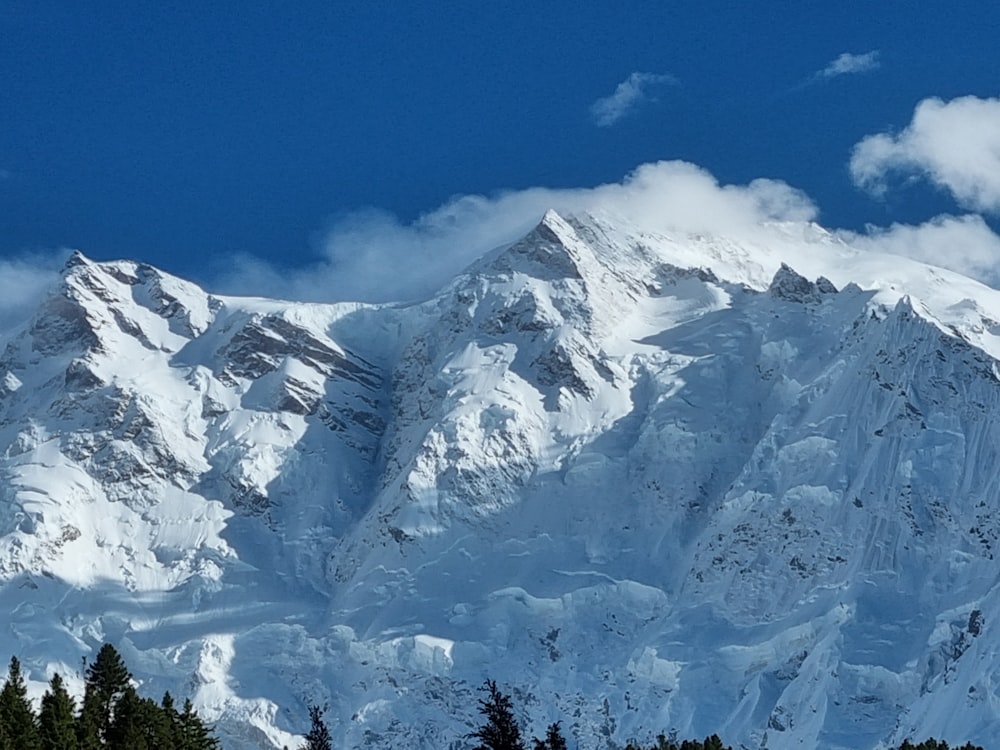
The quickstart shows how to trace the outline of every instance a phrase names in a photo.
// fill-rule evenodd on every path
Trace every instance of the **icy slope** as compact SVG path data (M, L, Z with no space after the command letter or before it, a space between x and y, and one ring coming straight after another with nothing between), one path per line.
M945 271L899 258L858 253L813 225L769 226L752 239L649 235L608 216L566 219L551 213L525 238L484 258L430 300L415 306L312 305L216 297L144 265L71 260L62 283L0 359L0 593L6 650L22 656L38 689L52 668L74 675L81 656L105 639L119 646L147 691L190 694L235 748L278 748L304 729L306 703L329 703L332 729L344 746L458 746L474 720L475 689L488 675L513 691L530 731L560 717L582 747L610 747L670 730L684 736L714 733L751 748L865 748L924 734L988 743L1000 729L1000 655L996 654L998 519L1000 293Z

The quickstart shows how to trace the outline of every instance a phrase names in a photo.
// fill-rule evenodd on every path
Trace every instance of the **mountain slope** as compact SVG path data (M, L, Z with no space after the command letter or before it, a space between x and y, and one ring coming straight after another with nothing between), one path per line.
M218 297L141 264L70 260L62 284L7 347L0 362L0 569L8 650L22 656L38 689L51 668L69 672L102 639L117 644L148 690L190 694L235 748L280 747L305 727L304 704L327 702L335 736L348 746L441 745L458 741L474 722L475 688L489 675L511 690L533 730L559 717L583 747L608 746L670 730L684 736L717 733L747 747L859 748L926 734L986 743L1000 726L992 629L1000 613L994 558L1000 538L996 479L1000 293L948 272L900 258L858 253L812 225L767 226L752 240L649 235L607 216L565 219L550 212L529 236L484 258L425 303L407 306L317 305Z

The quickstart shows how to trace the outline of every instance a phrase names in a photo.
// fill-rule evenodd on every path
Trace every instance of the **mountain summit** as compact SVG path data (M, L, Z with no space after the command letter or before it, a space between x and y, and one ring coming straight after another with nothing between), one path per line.
M476 689L486 676L511 689L535 733L557 718L582 747L613 747L662 732L699 737L715 732L744 748L865 748L925 735L987 743L1000 733L997 560L1000 550L1000 384L1000 293L956 274L905 259L855 251L813 224L768 225L753 241L648 234L607 216L562 217L550 211L526 237L479 260L429 300L413 305L308 304L218 296L143 264L70 258L60 285L6 344L0 362L0 609L7 652L18 653L37 692L54 668L68 675L104 640L118 647L149 694L189 695L234 750L291 746L307 725L306 704L324 704L338 746L441 748L464 736L475 721Z

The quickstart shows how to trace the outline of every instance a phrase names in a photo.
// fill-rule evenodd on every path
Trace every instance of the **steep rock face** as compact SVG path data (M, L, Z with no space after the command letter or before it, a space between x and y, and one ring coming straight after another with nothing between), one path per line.
M548 216L539 231L453 285L440 321L405 357L396 397L416 396L398 415L409 422L413 464L393 464L406 481L381 494L373 522L332 555L342 612L379 611L350 637L372 648L392 622L416 621L376 660L392 677L367 681L366 721L348 726L348 737L359 743L378 725L382 742L440 742L461 733L422 719L417 730L390 717L420 712L421 689L446 675L467 690L466 674L499 673L536 709L535 723L562 715L584 744L632 736L657 726L697 735L721 726L747 746L858 747L908 733L905 707L938 679L939 655L912 664L911 655L938 650L927 642L942 606L952 627L963 628L984 592L979 574L956 586L952 564L930 576L927 560L952 549L970 570L989 564L988 555L973 561L967 524L983 534L980 514L946 518L941 501L959 491L957 476L990 473L996 442L975 439L986 453L964 454L965 435L990 428L951 421L996 398L991 359L950 328L891 290L864 291L846 281L843 293L821 275L814 283L780 264L764 295L753 288L756 274L722 282L709 270L685 270L633 245L627 279L599 262L588 266L580 235L606 238L604 261L623 258L620 240L598 222L574 226ZM887 661L879 644L898 638L898 654ZM336 669L349 674L358 664L345 658ZM551 361L559 381L536 367ZM943 424L927 423L930 402ZM568 290L586 301L558 299Z
M7 648L22 655L37 690L51 668L72 675L81 656L105 639L118 644L147 691L191 695L235 749L293 746L309 703L327 704L334 733L345 746L445 746L460 740L474 722L475 688L489 675L512 691L532 731L557 718L582 747L613 747L666 730L684 736L717 733L748 748L862 748L924 734L987 742L1000 726L994 629L1000 617L996 587L999 421L1000 294L953 274L898 258L858 254L815 226L764 227L756 241L650 235L605 217L564 218L550 212L527 237L477 262L431 299L412 306L309 305L217 297L144 265L71 259L64 280L0 357L0 602Z
M364 508L386 415L381 367L359 358L327 335L340 319L362 309L220 299L148 267L131 263L95 264L78 255L68 262L62 285L42 304L27 328L8 343L0 363L5 386L0 408L0 439L3 443L0 531L0 575L15 603L9 622L13 632L57 630L59 647L36 658L70 664L73 652L103 638L139 640L138 633L175 632L175 658L194 649L200 658L221 658L218 648L205 648L235 602L250 595L257 600L247 611L280 611L303 587L313 599L326 587L322 560L337 534ZM286 736L271 727L270 713L252 701L241 705L266 725L250 731L250 747ZM198 669L219 669L192 663L188 687L216 691L215 678L195 679Z

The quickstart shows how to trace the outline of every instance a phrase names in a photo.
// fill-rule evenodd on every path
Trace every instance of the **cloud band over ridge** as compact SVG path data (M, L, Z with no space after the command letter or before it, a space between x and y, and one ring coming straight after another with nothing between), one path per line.
M771 222L809 222L817 219L817 208L806 194L778 180L758 179L744 185L722 185L708 171L687 162L667 161L641 165L619 182L574 189L531 188L488 195L460 195L407 225L388 212L371 209L347 215L332 223L322 243L323 260L315 266L299 272L277 272L252 259L225 283L230 290L261 292L290 298L320 301L353 300L375 302L415 300L429 296L483 254L527 234L548 208L567 214L586 212L619 215L640 230L661 233L715 234L737 241L768 240L762 225ZM887 228L870 226L863 233L833 230L840 238L860 249L887 252L942 266L996 286L1000 281L1000 239L979 215L937 217L918 225L894 224Z
M390 213L371 208L339 218L329 229L322 244L323 261L301 274L278 273L248 258L238 275L229 279L225 286L238 289L271 288L280 296L318 300L398 301L426 297L487 251L517 239L532 229L548 208L562 213L611 212L648 231L677 231L745 235L765 221L811 221L818 211L806 194L777 180L757 179L746 185L720 185L708 171L687 162L669 161L641 165L620 182L589 188L566 189L532 188L489 195L461 195L406 225Z

